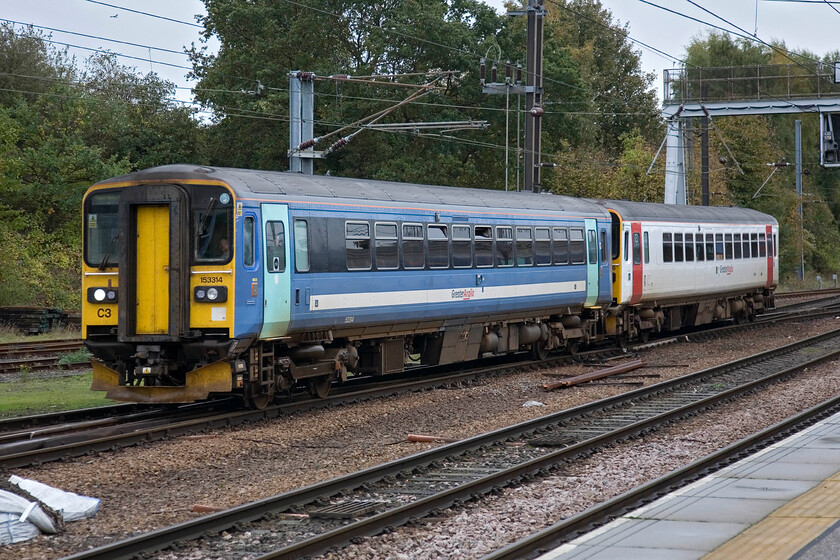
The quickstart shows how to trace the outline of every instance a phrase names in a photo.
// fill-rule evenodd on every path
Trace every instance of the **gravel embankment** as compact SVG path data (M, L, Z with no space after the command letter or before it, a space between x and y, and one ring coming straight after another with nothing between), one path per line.
M464 438L635 388L627 385L586 385L547 393L540 387L547 378L536 371L482 381L463 388L429 391L294 415L280 420L222 430L196 437L185 437L28 469L16 469L14 474L103 500L95 519L68 524L66 534L47 536L0 550L0 558L27 560L58 558L93 546L194 518L193 504L230 507L422 451L433 444L405 443L405 435L412 433ZM599 454L569 467L561 476L554 476L446 514L440 521L404 528L394 534L368 539L329 558L473 558L697 458L821 400L840 389L840 374L834 362L786 383L673 428ZM650 384L763 351L840 326L838 319L824 319L755 330L723 340L692 344L674 344L646 351L642 357L653 367L639 372L660 377L634 379ZM568 366L561 372L570 375L594 370L585 366ZM522 408L529 399L543 402L545 407Z

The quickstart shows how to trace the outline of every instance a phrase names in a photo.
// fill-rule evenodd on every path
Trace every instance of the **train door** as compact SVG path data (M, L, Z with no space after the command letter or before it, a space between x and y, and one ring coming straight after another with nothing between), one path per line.
M631 224L632 265L632 294L630 300L631 305L637 303L641 300L643 288L643 275L644 273L642 261L642 239L641 224L637 222Z
M121 341L176 341L186 329L189 308L188 285L188 241L186 192L176 185L154 185L123 190L120 196L120 222L126 224L125 235L120 236L119 304L118 336Z
M586 239L586 252L587 256L586 273L587 278L586 283L587 291L586 295L585 306L592 306L596 304L598 298L599 288L599 248L596 219L585 219Z
M284 336L287 332L290 319L291 282L289 265L290 261L289 248L289 221L288 206L280 204L261 204L262 234L264 244L265 266L263 275L264 295L264 319L260 338L268 338Z
M767 278L765 286L767 288L771 288L774 284L774 269L775 251L773 250L774 242L772 226L766 226L767 262Z

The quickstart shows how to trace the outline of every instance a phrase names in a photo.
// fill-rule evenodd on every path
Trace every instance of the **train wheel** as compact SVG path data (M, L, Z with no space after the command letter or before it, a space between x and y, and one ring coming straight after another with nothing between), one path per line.
M575 356L578 352L579 348L579 344L578 340L569 340L567 343L567 348L570 354Z
M246 389L245 398L246 406L251 409L258 410L263 410L270 404L274 397L274 385L272 384L269 388L256 384L248 384Z
M328 395L331 387L332 379L331 375L310 380L309 384L310 394L319 398L326 398Z
M532 359L540 361L544 361L547 357L549 352L546 348L545 343L541 341L538 341L531 344L531 348L530 350Z
M644 330L639 332L639 338L640 342L645 343L649 342L650 338L650 330Z

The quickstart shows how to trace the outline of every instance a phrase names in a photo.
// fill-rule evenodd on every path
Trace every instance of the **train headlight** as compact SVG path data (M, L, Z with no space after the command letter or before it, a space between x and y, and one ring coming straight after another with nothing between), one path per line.
M196 286L194 289L194 298L196 302L219 303L225 302L227 299L227 287L223 286Z
M118 302L118 293L116 289L99 287L93 287L87 289L87 302L94 304L110 304Z

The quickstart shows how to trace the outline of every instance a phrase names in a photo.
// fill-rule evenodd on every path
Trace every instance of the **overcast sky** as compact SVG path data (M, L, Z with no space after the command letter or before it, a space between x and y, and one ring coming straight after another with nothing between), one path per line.
M189 63L182 51L192 43L199 44L199 27L195 26L195 15L203 12L204 4L199 0L105 0L98 2L87 0L0 0L0 19L53 28L51 40L94 49L106 49L138 58L121 58L120 62L144 72L151 70L185 89L179 91L179 99L190 99L189 87L194 84L186 79ZM766 41L783 39L788 48L805 48L821 56L838 48L840 20L840 5L817 1L784 2L767 0L698 0L706 9ZM655 86L661 92L662 70L677 66L691 37L705 34L709 28L703 24L646 4L639 0L601 0L603 6L612 12L615 21L628 24L631 37L667 53L675 58L667 58L637 44L642 56L644 71L656 72ZM690 4L689 0L651 0L651 2L709 23L732 28L724 22ZM72 47L71 52L80 60L87 58L92 52ZM502 10L503 0L486 0L488 4ZM110 42L104 39L116 39L141 45L135 46ZM100 39L69 34L64 31L92 35ZM121 8L127 8L161 17L132 12ZM174 53L152 49L148 47L178 51ZM558 9L547 0L547 9Z

